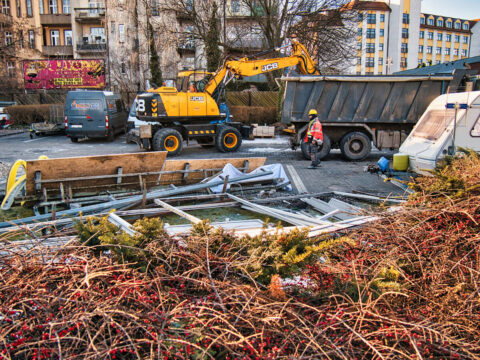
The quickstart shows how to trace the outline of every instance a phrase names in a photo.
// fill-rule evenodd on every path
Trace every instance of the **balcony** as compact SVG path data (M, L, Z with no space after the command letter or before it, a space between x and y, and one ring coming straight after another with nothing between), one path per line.
M71 15L69 14L41 14L40 16L40 20L42 25L70 25L71 23Z
M106 43L105 38L103 38L99 36L96 37L96 39L92 39L91 36L87 36L77 40L76 48L77 52L82 54L89 53L102 53L106 52Z
M75 20L80 23L97 23L105 19L105 8L75 8L74 11L75 16Z
M72 57L73 55L73 46L69 45L65 45L67 46L43 46L42 50L42 54L43 56L54 57L66 57L64 56Z
M232 40L228 41L227 44L228 49L232 51L239 50L245 50L249 51L260 50L263 48L263 39L259 38L249 38L251 39L245 38L247 39L241 38L243 39Z
M180 41L180 42L177 48L179 53L181 54L185 54L190 53L194 54L195 52L196 47L195 46L195 42L192 40L188 40L184 41Z
M176 11L176 16L178 20L182 21L193 21L193 16L191 13L184 11Z
M13 24L13 20L11 15L3 14L5 13L0 13L0 24L3 25L11 25Z

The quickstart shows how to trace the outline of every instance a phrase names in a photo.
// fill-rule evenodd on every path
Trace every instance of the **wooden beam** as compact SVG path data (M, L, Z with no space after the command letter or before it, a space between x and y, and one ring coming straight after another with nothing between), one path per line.
M162 201L158 199L154 199L154 203L164 208L169 210L174 213L186 219L195 224L199 224L202 220L187 213L177 208Z

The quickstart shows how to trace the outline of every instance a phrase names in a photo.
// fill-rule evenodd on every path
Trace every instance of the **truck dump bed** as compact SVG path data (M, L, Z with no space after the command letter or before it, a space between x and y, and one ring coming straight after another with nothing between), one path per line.
M286 84L286 89L282 115L282 122L286 123L299 122L305 122L308 118L308 110L317 109L319 118L322 122L361 123L372 125L383 123L410 124L416 123L430 103L437 97L447 91L452 76L313 76L283 77L282 79Z

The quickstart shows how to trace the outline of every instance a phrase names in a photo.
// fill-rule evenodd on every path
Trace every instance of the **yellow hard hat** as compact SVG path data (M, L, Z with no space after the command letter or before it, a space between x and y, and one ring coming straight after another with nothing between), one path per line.
M312 108L309 112L309 115L318 115L318 114L317 110L313 109Z

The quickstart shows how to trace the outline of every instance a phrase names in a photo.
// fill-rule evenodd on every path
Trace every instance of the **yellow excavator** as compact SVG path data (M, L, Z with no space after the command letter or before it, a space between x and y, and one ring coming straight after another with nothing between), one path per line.
M298 72L307 75L320 75L315 63L312 59L303 45L294 39L291 39L291 56L263 59L258 59L259 56L265 56L270 50L255 55L249 58L245 57L238 60L228 60L214 74L203 71L185 71L180 73L177 82L177 87L161 87L149 90L145 93L138 95L136 99L136 115L139 120L145 121L150 124L140 126L136 140L140 146L148 150L167 151L169 155L176 155L180 153L184 142L194 139L203 147L216 146L220 152L233 152L238 150L241 145L242 138L248 138L252 132L252 128L237 122L231 122L227 105L221 102L221 98L227 84L234 79L239 79L289 67L296 66Z

